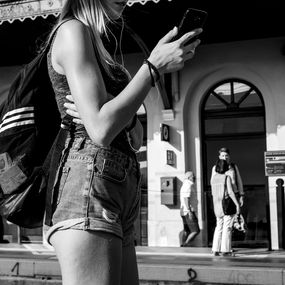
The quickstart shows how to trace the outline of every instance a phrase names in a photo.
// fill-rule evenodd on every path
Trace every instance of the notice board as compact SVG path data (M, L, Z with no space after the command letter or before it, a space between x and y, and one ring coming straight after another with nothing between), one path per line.
M285 149L284 151L280 150L281 151L267 151L264 153L265 163L265 175L268 176L285 176Z

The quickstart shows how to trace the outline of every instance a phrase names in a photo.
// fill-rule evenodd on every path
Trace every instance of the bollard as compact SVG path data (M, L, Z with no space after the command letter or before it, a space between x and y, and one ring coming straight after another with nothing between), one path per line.
M277 201L278 221L278 225L279 231L278 229L279 240L280 242L279 243L282 248L285 249L285 221L284 202L284 180L280 178L279 177L276 181L276 189Z
M21 227L19 226L17 226L17 243L20 244L21 244Z

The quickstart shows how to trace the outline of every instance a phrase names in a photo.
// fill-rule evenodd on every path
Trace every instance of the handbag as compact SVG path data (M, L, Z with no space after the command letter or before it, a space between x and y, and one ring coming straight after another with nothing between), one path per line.
M231 198L228 193L226 183L227 179L227 175L225 181L224 193L223 197L222 202L223 211L225 215L232 215L236 213L236 206L234 202Z
M238 214L234 216L233 223L233 230L237 232L246 233L247 230L247 226L245 222L244 218L242 214Z
M196 215L194 211L190 210L185 217L186 218L186 222L191 232L199 232L200 230L198 220Z

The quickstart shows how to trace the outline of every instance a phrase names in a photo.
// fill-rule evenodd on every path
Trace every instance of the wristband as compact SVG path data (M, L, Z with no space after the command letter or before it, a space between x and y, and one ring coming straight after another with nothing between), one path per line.
M144 59L144 64L145 62L148 66L151 77L151 86L155 87L153 86L155 86L155 82L156 82L160 79L160 75L158 70L148 59ZM156 77L155 79L152 72L153 70L156 76Z

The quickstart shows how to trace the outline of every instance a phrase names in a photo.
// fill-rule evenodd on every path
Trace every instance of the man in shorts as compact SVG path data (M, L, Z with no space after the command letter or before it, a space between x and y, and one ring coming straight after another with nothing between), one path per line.
M183 227L182 240L181 247L188 247L195 238L199 234L200 230L197 217L193 208L190 202L195 190L195 174L191 171L185 172L185 177L182 186L180 190L180 213L183 223Z

